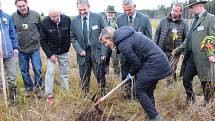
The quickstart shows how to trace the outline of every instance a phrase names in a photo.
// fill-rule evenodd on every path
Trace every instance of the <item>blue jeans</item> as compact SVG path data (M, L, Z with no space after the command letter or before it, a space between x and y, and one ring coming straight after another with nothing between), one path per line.
M27 53L25 53L19 52L18 59L19 57L19 65L22 76L24 82L25 90L28 91L33 91L33 90L34 84L36 88L38 88L42 86L42 76L41 72L42 73L41 69L42 67L42 63L40 55L40 51L39 49L33 52ZM29 63L30 59L33 67L35 83L33 84L29 71Z

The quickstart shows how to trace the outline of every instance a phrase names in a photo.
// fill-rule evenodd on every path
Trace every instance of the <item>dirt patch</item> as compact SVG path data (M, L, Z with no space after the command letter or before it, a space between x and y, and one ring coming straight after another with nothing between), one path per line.
M108 116L100 109L93 109L91 110L85 110L81 113L80 114L75 120L76 121L126 121L126 120L119 116L116 116L112 115Z

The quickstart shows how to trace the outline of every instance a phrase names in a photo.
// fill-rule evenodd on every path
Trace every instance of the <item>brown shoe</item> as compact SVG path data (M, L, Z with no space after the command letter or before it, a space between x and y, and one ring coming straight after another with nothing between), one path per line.
M14 86L9 86L9 93L8 97L9 101L9 105L16 105L17 103L16 89L16 88L15 84Z
M38 98L42 98L43 95L42 92L41 88L35 88L35 93Z
M28 98L34 95L34 91L26 91L25 93L25 97Z

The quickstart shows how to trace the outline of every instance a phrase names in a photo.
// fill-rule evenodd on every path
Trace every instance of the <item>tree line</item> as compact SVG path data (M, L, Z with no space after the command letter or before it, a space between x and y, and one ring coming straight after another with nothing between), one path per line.
M146 9L139 10L140 12L145 14L149 16L150 18L155 19L159 19L165 16L169 15L169 14L171 10L171 8L174 3L172 3L170 7L165 7L167 6L163 5L158 6L158 8L154 10L150 10ZM215 14L215 0L210 0L206 5L205 3L206 10L210 13ZM192 18L192 16L191 16L187 7L184 6L187 6L188 4L188 2L183 2L185 3L182 3L184 7L184 10L183 18L188 19Z
M156 8L158 9L151 10L147 9L138 10L138 11L147 15L152 19L159 19L165 16L169 15L169 14L171 10L171 8L174 3L175 2L177 2L177 0L175 1L173 2L170 7L166 7L165 5L160 5ZM205 3L206 10L210 13L215 14L215 0L210 0L206 5ZM192 17L187 7L184 6L187 6L188 5L188 1L187 1L183 3L182 3L184 7L184 8L183 18L187 19L191 19ZM44 17L44 13L42 11L41 16ZM101 14L105 16L105 12L101 12ZM117 13L118 16L121 13ZM75 16L71 16L72 19ZM194 0L196 1L198 0Z

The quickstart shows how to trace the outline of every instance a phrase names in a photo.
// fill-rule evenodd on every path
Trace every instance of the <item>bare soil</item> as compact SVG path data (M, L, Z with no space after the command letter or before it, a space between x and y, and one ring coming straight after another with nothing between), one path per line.
M92 108L89 110L85 110L81 113L80 114L75 120L76 121L126 121L126 120L119 116L111 115L109 116L105 115L105 114L102 109L98 108Z

